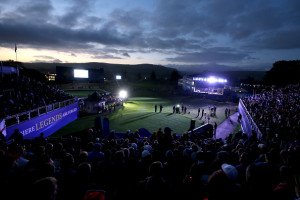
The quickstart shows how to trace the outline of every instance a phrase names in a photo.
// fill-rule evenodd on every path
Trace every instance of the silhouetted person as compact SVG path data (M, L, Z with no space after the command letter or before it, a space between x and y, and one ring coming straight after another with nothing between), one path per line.
M238 119L239 124L240 123L242 118L242 116L239 112Z
M155 112L157 112L157 104L155 104Z
M163 177L163 165L160 161L156 161L151 164L149 168L149 172L150 176L149 176L145 179L139 183L140 193L140 199L166 199L170 199L171 196L170 187Z
M214 126L214 139L216 139L216 133L217 127L217 123L215 121Z
M15 129L13 134L11 135L9 139L11 140L15 140L13 141L18 144L22 144L23 142L23 134L18 130L20 129Z
M34 181L34 183L31 189L32 189L32 198L30 199L37 200L42 200L40 199L47 200L55 200L56 198L57 189L58 185L57 184L57 180L53 177L48 177L37 180L35 183Z
M197 118L200 114L200 110L202 109L198 108L198 111Z
M163 107L160 103L160 112L162 112Z
M175 104L173 107L173 115L175 112Z

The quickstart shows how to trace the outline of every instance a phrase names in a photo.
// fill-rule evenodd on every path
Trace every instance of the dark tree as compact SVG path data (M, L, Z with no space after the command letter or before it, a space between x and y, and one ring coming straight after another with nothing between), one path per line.
M178 80L178 79L182 78L182 77L176 69L174 70L173 70L170 77L170 81L173 82L177 82Z
M274 63L272 69L267 72L264 78L264 82L268 84L282 85L299 83L300 81L300 60L296 60L292 61L278 61Z
M126 70L122 70L122 79L127 80L128 76L127 78L127 71Z
M141 73L138 73L137 76L137 80L142 80L142 76Z
M151 72L150 79L152 80L156 80L157 79L155 71L154 70Z

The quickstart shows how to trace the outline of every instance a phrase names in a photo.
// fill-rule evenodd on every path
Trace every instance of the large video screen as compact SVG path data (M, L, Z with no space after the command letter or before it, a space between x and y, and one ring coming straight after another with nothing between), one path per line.
M74 78L89 78L89 75L88 70L80 69L74 69Z

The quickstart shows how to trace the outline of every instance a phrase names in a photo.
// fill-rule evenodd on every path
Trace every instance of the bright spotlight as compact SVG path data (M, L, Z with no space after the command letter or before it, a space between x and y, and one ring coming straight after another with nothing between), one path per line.
M127 91L123 90L122 89L119 93L119 98L124 99L125 99L129 96L128 95Z
M208 77L207 80L208 83L214 83L218 82L218 79L214 77Z
M116 80L121 80L122 78L122 76L120 75L116 75Z

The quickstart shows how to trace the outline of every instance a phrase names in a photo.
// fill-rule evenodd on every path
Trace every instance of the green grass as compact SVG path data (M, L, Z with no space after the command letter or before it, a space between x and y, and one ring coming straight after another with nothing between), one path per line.
M64 91L74 96L81 97L86 97L91 94L95 91L99 92L100 93L104 91L100 89L94 89L96 90L90 89L92 90L66 90Z
M201 125L204 121L194 117L196 117L198 107L205 108L205 112L208 112L208 105L217 105L217 117L211 118L210 122L216 122L219 124L225 119L224 112L225 108L229 106L232 110L236 109L236 105L211 101L212 100L199 99L195 97L177 97L176 99L160 98L138 97L134 98L131 98L125 103L123 107L110 114L105 115L110 119L110 129L119 132L125 132L126 130L130 130L134 131L142 127L147 129L151 132L155 131L159 128L163 128L167 126L171 128L177 133L183 133L189 130L191 119L196 119L196 127ZM54 134L55 137L70 134L84 130L94 126L94 120L97 115L93 115L91 116L83 117L69 124ZM172 106L182 102L187 106L189 114L173 114ZM154 104L162 104L164 107L162 113L154 113Z

